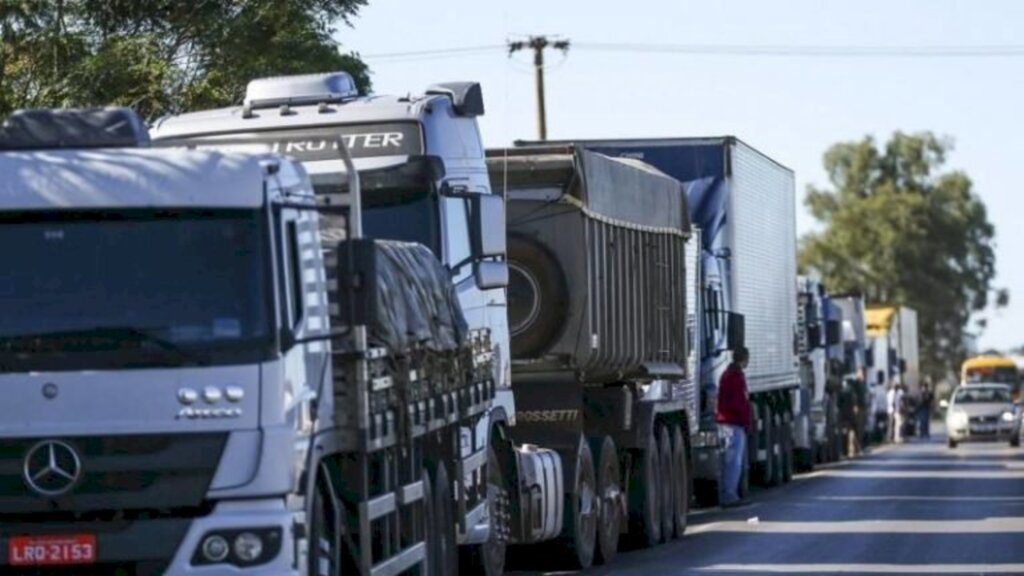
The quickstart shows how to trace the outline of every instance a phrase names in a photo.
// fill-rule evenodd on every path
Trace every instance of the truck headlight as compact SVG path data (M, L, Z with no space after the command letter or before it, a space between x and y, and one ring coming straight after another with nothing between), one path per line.
M243 532L235 537L233 548L236 556L240 560L244 563L252 563L259 559L263 550L263 541L258 535L252 532Z
M1014 415L1012 412L1008 411L1004 411L1001 416L1002 420L1005 422L1012 422L1014 419Z
M282 547L282 531L279 527L218 530L205 534L193 554L192 564L199 566L218 564L229 564L238 567L249 567L269 562L278 556Z
M205 560L211 563L218 563L224 561L227 557L230 551L229 545L226 539L222 536L218 534L214 534L204 539L202 545L202 553Z

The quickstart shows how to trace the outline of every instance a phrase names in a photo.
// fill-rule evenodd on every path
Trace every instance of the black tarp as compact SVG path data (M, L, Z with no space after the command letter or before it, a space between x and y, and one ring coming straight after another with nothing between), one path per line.
M464 342L468 327L459 303L456 291L447 270L429 249L418 243L365 239L354 241L351 252L354 258L348 258L349 247L344 241L338 245L339 269L339 288L333 296L332 308L338 311L336 321L342 324L366 323L370 344L386 347L393 355L400 355L416 347L447 351L458 349Z

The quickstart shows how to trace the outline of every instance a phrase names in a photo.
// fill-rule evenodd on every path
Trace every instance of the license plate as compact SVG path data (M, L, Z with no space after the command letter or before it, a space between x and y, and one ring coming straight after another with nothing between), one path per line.
M15 537L10 539L8 552L9 564L16 566L46 566L88 564L95 563L97 554L96 537L92 535L67 535L65 536L49 536Z

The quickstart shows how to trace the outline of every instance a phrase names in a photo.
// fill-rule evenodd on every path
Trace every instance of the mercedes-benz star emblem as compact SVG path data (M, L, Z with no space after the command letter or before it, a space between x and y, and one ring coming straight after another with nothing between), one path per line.
M73 447L64 442L56 440L47 440L38 443L29 450L25 457L23 473L26 482L29 488L44 496L60 496L71 490L80 478L82 469L80 457Z

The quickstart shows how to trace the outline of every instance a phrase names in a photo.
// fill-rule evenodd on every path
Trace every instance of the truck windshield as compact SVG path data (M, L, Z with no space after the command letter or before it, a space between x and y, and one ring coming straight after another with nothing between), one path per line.
M197 364L228 364L259 361L271 351L270 304L267 287L266 223L257 210L141 211L91 212L10 215L0 220L0 244L6 247L0 258L0 361L0 371L99 369Z
M364 191L362 198L363 235L367 238L396 240L423 244L440 256L440 241L438 231L439 217L436 197L427 190L383 189L377 189L370 191ZM328 194L336 191L336 184L317 184L313 185L317 194Z

